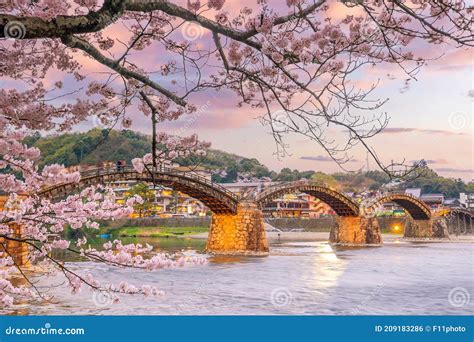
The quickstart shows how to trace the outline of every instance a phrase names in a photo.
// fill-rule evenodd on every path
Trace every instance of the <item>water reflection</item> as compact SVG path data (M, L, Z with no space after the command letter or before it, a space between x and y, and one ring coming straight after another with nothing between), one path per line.
M333 249L329 244L325 243L320 243L318 252L314 254L314 264L316 268L316 272L314 274L314 283L317 288L328 288L336 285L339 277L343 274L345 269L346 263L342 258L339 258Z

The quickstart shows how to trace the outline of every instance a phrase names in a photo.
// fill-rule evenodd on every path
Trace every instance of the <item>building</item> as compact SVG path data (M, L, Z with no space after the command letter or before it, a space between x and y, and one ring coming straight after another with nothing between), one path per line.
M151 204L142 215L149 216L159 216L163 217L172 216L205 216L209 211L207 207L199 201L185 194L160 185L149 184L148 188L153 194L153 199ZM115 181L107 185L114 191L118 203L124 203L129 195L131 188L139 183L135 181ZM76 171L85 172L99 168L117 168L120 172L120 168L127 165L126 161L122 160L119 167L116 162L110 161L104 162L99 165L82 164L67 168L71 173ZM180 166L176 164L171 166L175 171L188 172L205 178L211 180L211 171L201 166ZM132 216L138 216L135 212Z
M203 203L185 194L163 186L158 184L153 184L149 183L148 188L152 194L153 199L150 205L142 215L147 216L157 216L161 217L178 216L204 216L208 214L209 210ZM139 183L135 181L117 181L109 184L116 196L118 203L124 203L130 194L131 189ZM173 169L177 171L188 172L205 178L211 180L211 172L200 166L192 166L186 167L173 165ZM104 163L104 167L116 167L115 163ZM86 171L91 168L83 166L78 171ZM133 216L139 215L134 212ZM124 162L122 165L126 165Z
M335 215L335 212L326 204L320 200L310 195L303 193L298 194L290 194L274 200L268 203L262 210L265 217L294 217L309 218L320 217L328 215Z
M414 197L419 198L421 195L421 188L409 188L405 189L405 194L410 195Z
M221 186L231 191L239 196L243 196L244 194L253 192L255 191L259 192L269 187L279 184L278 182L235 182L233 183L220 183Z
M455 198L445 198L444 201L443 205L447 207L454 208L460 207L461 205L461 203L459 199Z
M470 210L474 210L474 193L470 192L472 193L461 193L459 194L459 198L460 206L463 208Z
M208 208L199 201L181 192L159 185L148 184L148 188L153 194L153 199L150 206L142 215L147 216L153 216L166 217L179 215L180 216L205 216L208 212ZM130 192L133 187L139 183L135 181L118 181L110 184L109 185L114 191L118 203L125 203L126 199L130 196ZM132 215L136 216L138 214L135 213Z
M442 206L444 202L444 195L442 194L422 194L419 198L429 206L434 209L436 209Z

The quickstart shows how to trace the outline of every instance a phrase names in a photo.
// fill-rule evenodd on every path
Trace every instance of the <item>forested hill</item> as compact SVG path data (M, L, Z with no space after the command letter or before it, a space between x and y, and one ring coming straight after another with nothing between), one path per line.
M26 139L26 144L38 147L41 151L42 158L40 162L40 167L48 164L57 163L67 166L82 164L98 164L104 161L112 161L124 159L130 162L131 159L138 157L150 152L151 142L150 138L142 134L131 131L110 131L98 129L94 129L84 133L79 133L65 134L43 137L37 134Z
M74 133L43 137L38 134L26 138L25 142L29 145L38 147L42 153L42 158L39 163L41 167L48 164L57 163L69 166L80 164L98 164L103 161L127 160L129 164L131 159L142 156L151 151L151 138L138 132L127 130L123 131L94 129L84 133ZM292 170L288 168L284 168L278 172L271 171L264 165L254 158L247 158L218 150L210 149L206 156L198 157L194 156L178 160L180 165L200 165L214 171L213 180L219 182L250 181L260 180L289 181L299 180L303 178L312 179L344 191L355 192L366 190L377 190L384 184L389 182L387 175L380 171L374 171L354 173L342 173L326 174L322 172ZM432 170L426 169L423 176L415 180L401 184L400 189L411 187L420 187L424 193L441 193L449 197L457 197L460 192L474 192L474 183L467 184L459 180L442 177Z
M39 163L40 167L54 163L58 163L67 166L82 164L98 164L104 161L126 160L129 164L131 159L142 156L147 153L151 152L151 138L141 133L129 130L121 130L123 131L94 129L84 133L74 133L42 137L38 134L26 138L25 142L30 146L36 146L41 150L42 158ZM216 171L214 177L216 181L229 182L235 181L238 177L275 177L276 173L271 171L257 160L243 157L218 150L210 149L205 157L190 156L177 161L182 165L199 165Z

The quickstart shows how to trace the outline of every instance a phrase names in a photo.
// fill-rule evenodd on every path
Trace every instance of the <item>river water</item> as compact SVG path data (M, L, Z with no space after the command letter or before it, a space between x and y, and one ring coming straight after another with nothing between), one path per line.
M118 283L124 279L135 285L147 284L156 286L165 292L163 296L151 298L138 295L125 295L120 297L120 302L112 304L110 299L84 289L80 294L72 295L59 279L49 280L47 285L58 285L50 290L57 303L51 304L28 302L0 312L4 314L65 315L76 314L111 315L188 315L194 314L245 315L280 314L303 315L390 315L474 314L474 243L411 243L396 239L385 243L383 247L334 249L325 241L280 243L271 245L271 254L266 257L215 257L203 255L210 260L207 264L148 272L131 269L119 269L96 263L88 262L68 261L68 265L76 271L89 270L102 282ZM204 247L205 241L186 239L143 239L132 242L152 243L158 250L174 251L179 249L188 255L197 255Z

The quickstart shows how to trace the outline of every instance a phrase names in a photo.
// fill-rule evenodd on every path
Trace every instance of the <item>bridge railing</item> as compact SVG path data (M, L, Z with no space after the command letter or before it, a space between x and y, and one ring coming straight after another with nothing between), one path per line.
M312 185L313 186L328 187L326 188L331 189L326 185L318 181L306 180L298 180L300 181L295 181L283 182L279 184L269 187L260 192L261 193L255 194L257 199L266 197L268 195L274 192L285 189L293 187L304 186Z
M406 193L402 191L391 191L391 192L380 194L376 196L365 199L362 203L368 207L373 205L380 201L382 199L389 196L396 195L402 195L413 199L422 202L419 198L411 194Z
M361 210L368 212L373 212L376 208L376 207L381 205L385 202L390 202L388 201L380 201L387 197L393 196L397 196L397 195L412 199L413 200L420 204L421 209L429 216L435 214L432 208L419 198L411 194L400 191L394 191L382 194L381 194L369 199L364 200L361 204Z
M238 196L233 192L218 184L205 177L199 175L195 173L177 170L172 168L162 166L156 167L149 166L147 165L144 171L152 174L155 173L160 173L175 176L180 176L198 181L222 192L236 201L238 200ZM137 172L133 166L119 166L117 167L98 168L85 171L80 173L82 178L98 177L112 174Z

